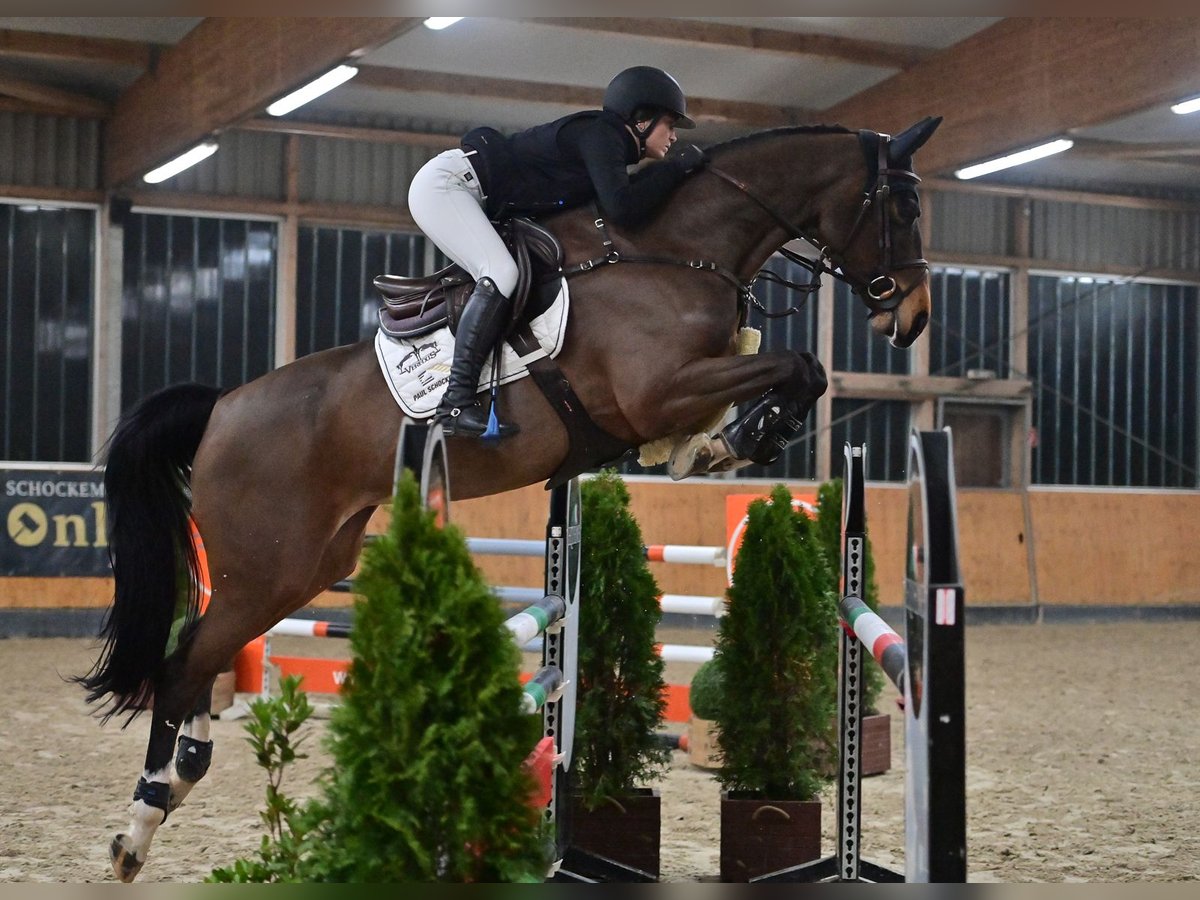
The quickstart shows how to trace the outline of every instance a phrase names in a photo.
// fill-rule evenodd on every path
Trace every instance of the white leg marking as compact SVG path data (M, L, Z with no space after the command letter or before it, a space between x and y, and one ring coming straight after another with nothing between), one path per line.
M145 861L154 833L166 817L165 811L152 806L140 799L133 801L130 807L131 822L125 849L136 855L139 861ZM167 769L154 772L145 771L143 775L147 782L167 783L168 773Z

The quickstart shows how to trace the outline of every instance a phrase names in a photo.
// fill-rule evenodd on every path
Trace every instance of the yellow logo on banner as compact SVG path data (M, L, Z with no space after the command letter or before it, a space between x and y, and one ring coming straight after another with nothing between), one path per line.
M49 537L51 517L54 523L53 547L107 547L107 519L105 505L101 500L88 504L92 514L90 523L84 514L56 514L50 517L39 505L29 502L17 503L9 512L6 523L8 535L17 546L27 548L39 546Z
M34 503L18 503L10 510L7 521L8 536L20 547L31 547L39 545L46 537L48 530L48 520L44 511Z

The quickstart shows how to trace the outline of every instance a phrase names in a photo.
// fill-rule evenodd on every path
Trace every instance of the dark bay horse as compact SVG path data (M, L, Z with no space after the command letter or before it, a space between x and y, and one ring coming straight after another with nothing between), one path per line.
M371 513L390 498L400 413L382 378L371 340L306 356L228 393L198 385L176 385L148 398L122 418L110 442L105 475L116 594L103 631L105 645L93 671L79 679L93 703L108 700L107 715L136 712L154 700L147 756L131 809L132 827L112 840L112 866L119 879L130 882L144 864L154 832L209 767L208 696L213 680L246 644L354 570ZM571 315L558 364L595 423L628 446L696 431L730 404L758 399L759 418L734 441L734 451L757 452L764 432L804 418L826 387L824 371L812 354L789 351L736 355L740 308L736 282L748 283L777 248L801 235L817 247L868 306L874 330L902 348L916 340L930 318L928 267L922 258L913 156L941 121L928 118L895 137L828 126L783 128L710 147L711 167L685 181L654 221L636 231L610 230L617 251L625 257L656 257L659 263L602 265L572 280ZM568 455L568 434L545 398L527 378L503 388L502 406L521 432L494 445L457 438L450 446L450 480L457 498L500 493L549 478ZM566 248L567 266L598 256L601 240L592 211L577 208L544 221ZM212 594L204 617L198 617L198 589L181 588L197 572L188 516L203 535ZM713 264L704 272L681 263L699 260ZM761 416L762 403L783 417Z

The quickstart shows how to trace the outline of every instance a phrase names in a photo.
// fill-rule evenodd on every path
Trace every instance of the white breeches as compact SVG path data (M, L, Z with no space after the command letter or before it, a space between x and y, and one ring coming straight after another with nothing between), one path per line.
M426 163L412 179L408 196L409 213L424 234L450 258L477 280L486 275L506 298L511 296L518 279L517 266L484 211L484 201L478 178L467 155L460 148L443 152Z

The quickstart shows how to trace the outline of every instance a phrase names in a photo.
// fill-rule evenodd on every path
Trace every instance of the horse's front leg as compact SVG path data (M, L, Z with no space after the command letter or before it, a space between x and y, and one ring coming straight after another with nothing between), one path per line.
M804 419L828 386L823 366L811 353L785 351L752 357L699 361L681 369L675 384L687 385L687 391L673 394L668 407L672 411L691 402L709 402L718 397L732 404L759 395L739 418L716 434L701 433L686 435L676 444L668 464L668 472L674 480L709 471L727 471L750 463L767 464L774 461L799 433Z

